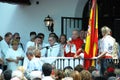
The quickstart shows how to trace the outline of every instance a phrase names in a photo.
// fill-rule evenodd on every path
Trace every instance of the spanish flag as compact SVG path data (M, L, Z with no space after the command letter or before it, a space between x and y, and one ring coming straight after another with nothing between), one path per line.
M88 31L86 39L85 52L85 60L84 65L87 70L90 66L95 66L95 61L90 59L91 58L96 56L98 52L98 8L96 0L92 0L92 4L90 12L90 15L88 27Z

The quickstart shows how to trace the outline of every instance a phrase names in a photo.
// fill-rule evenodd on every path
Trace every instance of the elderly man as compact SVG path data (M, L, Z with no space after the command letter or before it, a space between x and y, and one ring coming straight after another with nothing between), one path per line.
M26 70L31 72L32 71L36 70L41 71L42 70L42 66L43 64L40 60L40 58L36 58L34 54L34 51L32 50L28 50L26 54L28 59L29 59L29 64L28 62L27 69Z
M4 39L0 42L1 54L4 61L4 65L6 65L6 61L5 58L7 52L10 47L10 45L12 37L12 33L10 32L9 32L5 34ZM4 66L4 70L6 67L7 66Z
M83 41L80 37L79 35L79 31L78 30L74 30L72 33L72 39L68 41L68 43L65 48L65 54L64 52L65 57L74 57L75 55L79 55L81 53L77 51L82 47ZM76 53L77 52L79 53Z
M48 51L47 49L47 55L45 56L50 57L58 57L60 53L60 46L56 41L55 37L49 37L48 42L49 40L48 48L47 46Z

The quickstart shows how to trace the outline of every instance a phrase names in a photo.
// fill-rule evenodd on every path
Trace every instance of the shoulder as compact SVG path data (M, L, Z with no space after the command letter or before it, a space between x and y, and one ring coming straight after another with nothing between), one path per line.
M9 52L13 51L13 49L11 48L9 48L8 51Z
M27 44L33 44L35 42L29 41L28 40Z

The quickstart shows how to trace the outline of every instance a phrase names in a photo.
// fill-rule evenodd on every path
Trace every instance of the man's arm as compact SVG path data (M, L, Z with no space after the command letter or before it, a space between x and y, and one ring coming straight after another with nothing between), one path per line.
M6 60L9 62L14 62L18 64L18 60L17 59L7 58Z

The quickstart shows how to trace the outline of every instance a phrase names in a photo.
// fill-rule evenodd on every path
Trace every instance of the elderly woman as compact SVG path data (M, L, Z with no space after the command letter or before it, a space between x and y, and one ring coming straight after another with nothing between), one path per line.
M9 48L9 49L6 54L6 57L8 69L12 70L13 71L17 69L19 65L20 67L22 65L22 61L24 57L24 53L22 49L20 48L18 48L19 42L17 40L13 40L11 46L12 44L12 48Z

